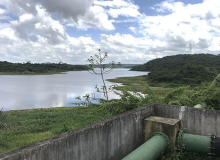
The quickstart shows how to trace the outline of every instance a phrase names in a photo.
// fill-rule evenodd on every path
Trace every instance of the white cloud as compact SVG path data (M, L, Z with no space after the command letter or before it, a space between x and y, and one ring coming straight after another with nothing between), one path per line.
M140 15L140 14L137 10L137 8L133 8L127 7L128 8L114 9L110 9L108 12L108 14L114 18L116 18L120 16L132 17L136 17Z
M5 32L8 30L3 30L0 34L0 44L1 42L0 49L1 59L17 62L23 62L30 61L34 63L39 62L41 63L46 62L57 62L62 61L67 63L78 64L83 64L87 63L85 60L94 49L95 42L89 37L85 37L81 36L82 37L76 38L70 37L68 36L66 41L57 45L52 45L48 43L46 39L42 37L38 37L38 41L37 42L33 41L22 41L18 38L11 37L11 34L9 37L9 34L4 36L3 32L7 33ZM5 43L8 38L10 43ZM2 39L4 43L4 45L3 46ZM12 34L11 32L12 36L15 36Z
M29 41L38 41L39 36L41 36L47 39L48 42L52 44L56 44L60 43L65 40L67 35L66 35L64 27L58 22L60 21L56 21L46 14L43 9L41 9L38 5L36 8L38 12L37 13L35 16L29 13L23 14L19 17L19 20L13 21L11 23L11 27L15 30L19 37L25 40Z
M0 15L2 15L6 13L7 11L4 9L0 8Z
M134 27L129 27L129 31L130 30L135 33L137 32L137 29Z
M125 63L144 63L154 57L158 58L161 57L161 53L157 52L153 52L155 48L162 48L166 46L166 42L165 42L158 40L152 40L148 38L144 37L135 37L129 34L121 34L117 33L114 35L101 34L101 39L100 46L102 46L102 47L103 52L109 52L109 59L112 60Z
M15 7L19 8L23 10L28 13L35 14L33 15L37 14L37 11L36 6L38 6L38 5L44 8L46 11L47 12L51 14L55 14L65 19L73 19L74 21L78 21L79 16L83 16L87 13L89 9L92 5L93 0L71 0L73 1L67 0L61 0L63 1L57 0L11 0L11 4L7 6L12 6L13 3L14 8L10 8L8 9L15 10L16 10Z
M119 23L128 21L124 19L123 20L119 19L121 20L116 19L120 16L129 17L135 18L141 15L138 10L139 10L139 7L130 2L122 0L115 0L111 1L94 1L93 6L91 6L88 12L83 16L78 16L80 17L78 21L74 23L74 22L69 23L67 26L71 26L75 27L79 29L86 30L89 28L98 28L104 30L114 30L115 28L113 24L114 23ZM109 19L109 15L111 18L113 19Z
M120 19L114 20L111 21L114 23L136 23L137 21L137 19L133 18L131 19L122 19L118 20Z
M133 3L129 1L121 0L115 0L111 1L94 1L94 4L99 6L106 7L107 12L110 16L114 18L118 18L119 16L132 17L136 17L141 15L138 10L139 10L139 6L138 6Z
M113 60L117 62L128 63L143 63L154 58L159 58L168 55L183 53L189 53L189 45L191 42L194 52L198 53L205 52L216 53L220 50L219 46L220 38L220 1L212 0L204 0L203 3L186 5L180 2L171 1L165 1L153 7L158 12L157 15L152 15L140 14L139 7L130 1L122 0L103 1L99 0L94 1L90 0L85 0L81 1L75 0L70 1L68 0L61 1L55 0L14 0L0 1L0 5L5 5L6 9L0 9L0 53L1 60L5 60L17 62L25 62L30 60L32 62L57 62L61 61L74 64L84 64L89 56L97 52L97 50L100 46L103 52L109 52L109 61ZM3 15L10 23L5 23L1 22ZM71 26L72 33L68 32L66 26ZM124 34L130 29L133 33L129 34ZM117 30L120 25L128 28L120 28ZM79 29L81 33L86 33L79 35L78 33ZM90 32L91 28L95 29ZM96 41L91 38L95 37Z
M92 6L93 2L93 0L80 0L82 1L76 0L61 0L63 1L57 0L11 0L6 2L2 2L11 13L19 17L25 14L30 14L34 16L38 15L39 13L39 8L52 17L55 17L58 21L67 23L69 26L73 26L80 29L95 28L97 28L105 30L110 30L114 29L114 27L112 23L108 18L108 16L103 9L100 13L97 13L97 6Z
M67 26L73 26L79 29L83 30L87 30L89 28L98 28L104 30L113 30L115 29L114 25L113 25L111 20L108 19L108 15L105 12L104 8L100 6L92 6L91 8L90 6L90 11L76 23L72 22L72 23L67 24Z
M6 9L2 8L0 8L0 20L10 20L11 19L9 15L8 17L8 13L9 13ZM0 3L1 5L1 1Z
M102 1L94 1L95 6L96 5L99 5L104 7L119 8L123 7L127 7L130 3L123 0L114 0L112 1L108 0L110 1L106 0L108 1L104 1L100 0Z
M7 28L0 30L0 37L3 38L7 38L12 40L16 40L18 38L16 38L14 30L13 30L10 28Z
M154 8L157 12L162 13L166 12L166 15L150 16L143 15L140 19L140 33L147 37L152 37L152 38L167 42L169 47L164 48L164 54L168 54L165 51L179 51L179 53L187 53L189 44L193 43L195 48L195 52L206 52L211 51L211 47L213 42L213 38L219 37L220 29L220 22L219 24L220 16L220 11L219 9L220 5L220 1L212 0L204 0L203 3L191 5L192 4L186 5L181 2L165 1L160 4L155 5ZM218 46L216 46L216 51Z

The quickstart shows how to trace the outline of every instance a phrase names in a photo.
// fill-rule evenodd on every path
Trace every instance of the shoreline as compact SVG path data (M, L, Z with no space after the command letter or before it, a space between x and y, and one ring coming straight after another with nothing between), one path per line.
M23 73L9 72L0 72L0 76L3 75L20 75L18 76L22 75L20 76L25 75L47 75L62 74L67 74L67 72L82 71L88 71L86 70L72 70L68 71L56 72L51 72L45 73L47 72L43 73L30 73L32 72L28 73ZM128 69L128 71L131 71L130 68L115 68L118 69ZM144 71L139 71L142 72L146 72ZM98 69L100 68L96 68L94 69Z
M0 72L0 76L3 75L13 75L11 76L16 75L20 76L25 75L23 76L30 75L30 76L34 75L32 76L37 75L48 75L63 74L67 74L67 72L73 72L71 71L65 71L63 72L56 72L42 73L18 73L4 72ZM77 71L86 71L84 70L74 70Z

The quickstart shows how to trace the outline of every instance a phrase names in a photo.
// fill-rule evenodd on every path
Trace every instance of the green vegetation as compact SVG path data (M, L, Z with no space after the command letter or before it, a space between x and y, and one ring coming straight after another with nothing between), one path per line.
M0 75L17 75L30 74L28 75L41 74L43 75L48 74L55 74L68 71L73 71L86 70L88 69L87 66L79 65L73 65L60 63L56 64L55 63L45 64L38 64L40 63L33 64L29 62L21 64L22 63L12 63L5 61L0 61Z
M186 85L195 86L202 83L203 82L208 82L212 81L215 76L219 73L220 67L220 56L213 55L209 54L201 54L189 55L185 54L187 55L181 55L169 56L162 58L152 60L148 62L143 65L136 66L131 69L131 70L136 71L148 71L150 72L148 76L148 82L153 84L168 83L173 86L182 86Z
M194 88L186 87L182 87L178 88L167 94L165 98L164 97L164 102L165 104L176 105L182 105L192 107L196 105L197 104L205 103L206 104L206 108L210 109L214 109L219 110L220 108L220 89L216 87L217 88L210 88L210 83L204 83Z
M11 126L0 130L0 153L4 153L17 148L43 140L61 133L81 127L104 119L110 116L109 113L104 110L97 111L97 107L62 107L58 108L38 109L24 110L20 110L10 111L4 112L5 116L10 117Z
M156 101L159 103L160 101L158 97L150 90L149 86L145 85L142 87L145 88L145 89L148 94L149 95L143 95L140 93L132 93L128 91L124 90L121 91L121 93L117 92L114 92L119 95L120 98L118 99L113 99L108 101L103 99L100 99L99 101L100 103L94 105L96 106L101 110L106 110L110 115L114 115L122 113L139 107L147 104L152 103ZM91 106L93 105L95 104L91 104Z
M180 67L186 64L193 64L197 66L200 66L218 68L220 67L219 60L220 60L220 56L219 55L205 54L186 54L182 55L180 54L178 55L168 56L161 58L155 59L148 62L143 65L134 67L133 66L132 70L147 71L169 70L172 70Z
M219 57L212 55L203 55L185 55L166 57L158 60L151 61L140 67L148 67L151 73L147 76L129 77L125 77L109 80L109 81L123 84L123 86L116 87L122 92L117 93L120 97L120 99L116 99L108 100L108 98L104 99L99 99L100 104L92 104L89 95L84 96L86 103L82 103L85 107L70 107L27 110L5 112L5 115L10 118L12 125L8 128L3 128L0 132L0 152L5 152L33 143L56 135L63 132L78 128L80 127L109 117L150 103L156 103L187 106L192 107L198 104L205 104L208 109L220 109L220 102L219 75L214 81L214 77L218 74L219 64L209 59L211 57ZM205 157L199 157L197 154L185 152L177 152L168 159L201 159ZM188 61L186 57L190 58L192 56L194 60ZM178 64L185 59L187 63ZM178 75L184 75L178 79ZM91 58L92 65L94 64ZM103 71L106 69L102 67ZM191 158L187 156L192 155Z
M2 110L0 110L0 130L4 129L10 126L9 120L10 121L8 117L6 116Z
M150 61L143 65L134 67L131 69L134 70L151 71L145 78L145 83L147 83L151 86L155 87L161 87L159 92L163 90L163 87L167 91L167 87L173 88L173 91L169 92L168 91L164 97L162 94L162 103L166 104L181 105L192 107L198 104L205 104L206 108L213 109L220 109L220 91L218 85L219 79L214 77L219 74L220 66L220 55L217 56L209 54L197 54L193 55L180 55L170 56ZM211 86L211 81L215 80L214 81ZM155 93L159 95L157 91Z
M147 81L146 76L139 76L137 77L123 77L109 80L109 81L114 82L121 83L126 86L119 86L115 89L122 90L128 90L134 92L139 92L150 95L153 93L157 98L152 101L152 102L172 105L179 105L192 107L196 105L197 104L205 103L206 104L206 108L219 110L220 108L220 91L219 87L210 87L212 83L211 82L203 83L195 87L191 87L187 86L171 88L161 87L155 87L149 86L147 90L146 89Z
M117 90L126 90L134 92L140 92L144 94L147 94L147 91L145 87L143 87L144 85L149 84L148 80L147 79L147 75L143 75L145 76L126 77L121 77L114 79L108 79L108 81L115 83L121 83L122 85L116 87ZM166 94L172 90L174 89L170 87L164 87L161 83L161 86L149 86L149 87L156 95L160 97L164 97Z

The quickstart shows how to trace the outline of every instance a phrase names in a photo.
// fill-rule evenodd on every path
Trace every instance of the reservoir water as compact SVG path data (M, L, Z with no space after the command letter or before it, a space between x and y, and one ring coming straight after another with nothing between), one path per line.
M38 108L60 107L65 106L75 106L71 103L77 102L76 97L78 96L82 96L88 93L91 94L92 92L95 96L95 98L103 98L102 94L96 92L95 85L102 86L102 81L100 75L91 74L86 71L75 71L71 72L67 72L66 74L44 75L0 75L0 110L2 107L4 111L11 110L29 109ZM129 71L129 69L115 69L109 74L104 75L105 79L110 79L118 77L126 77L131 76L146 75L148 72L143 72ZM110 98L118 98L118 96L111 92L109 95ZM106 84L108 86L112 85L113 83L107 81Z

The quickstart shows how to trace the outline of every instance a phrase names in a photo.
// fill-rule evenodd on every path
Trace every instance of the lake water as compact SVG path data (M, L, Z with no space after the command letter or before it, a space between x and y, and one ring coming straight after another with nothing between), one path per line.
M11 110L29 109L36 108L47 108L52 107L71 106L75 106L71 103L77 102L76 97L78 96L82 96L88 93L95 93L95 98L104 98L101 94L95 92L95 85L102 86L102 81L100 75L96 75L88 73L88 71L75 71L71 72L67 72L67 74L45 75L0 75L0 110L2 107L4 111ZM148 72L143 72L129 71L129 69L115 69L109 74L104 75L105 79L109 79L119 77L146 75ZM109 95L110 98L119 98L111 92ZM114 84L110 82L106 82L106 85L109 86Z

